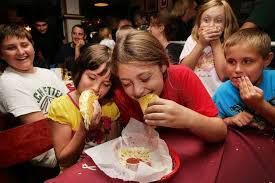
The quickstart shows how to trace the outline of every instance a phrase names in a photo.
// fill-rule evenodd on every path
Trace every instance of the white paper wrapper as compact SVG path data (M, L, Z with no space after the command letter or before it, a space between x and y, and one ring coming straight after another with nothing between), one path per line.
M159 180L166 175L172 171L172 161L168 148L166 144L163 140L159 138L159 134L155 130L140 122L134 119L130 119L128 124L122 132L122 136L120 137L102 144L86 150L85 153L89 155L93 160L98 167L106 174L110 177L115 178L121 179L125 181L135 181L145 183ZM140 162L136 171L130 170L120 163L118 155L118 150L122 147L143 147L150 150L150 160L151 166L147 165L146 163Z

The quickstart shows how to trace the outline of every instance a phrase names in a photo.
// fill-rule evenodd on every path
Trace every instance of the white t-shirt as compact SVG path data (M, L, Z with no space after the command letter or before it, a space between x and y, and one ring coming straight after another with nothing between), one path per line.
M0 77L0 111L4 113L12 113L16 117L34 112L42 111L46 115L48 110L49 105L53 99L62 95L66 94L68 90L63 82L56 76L54 72L47 69L35 68L35 73L22 73L15 70L8 66ZM31 163L38 165L48 167L54 167L58 164L55 155L54 150L53 148L32 159Z
M22 73L17 71L10 67L7 67L3 73L0 78L0 108L1 112L6 113L12 113L16 117L29 113L41 111L46 115L48 110L49 105L53 99L62 95L66 94L68 90L65 85L51 70L34 67L35 71L34 73Z
M205 47L202 54L199 59L196 66L195 67L194 71L203 83L205 87L210 95L210 96L214 96L213 95L222 82L220 80L216 72L214 64L214 59L211 47L207 46L208 47ZM192 49L193 50L197 43L192 37L191 34L186 41L183 49L180 56L180 60L181 60L191 53Z

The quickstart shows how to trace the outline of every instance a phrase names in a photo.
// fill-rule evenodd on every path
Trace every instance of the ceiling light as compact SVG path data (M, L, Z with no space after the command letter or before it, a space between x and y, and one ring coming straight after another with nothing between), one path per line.
M108 2L100 1L102 2L98 1L94 3L94 6L99 7L104 7L109 6L109 3Z

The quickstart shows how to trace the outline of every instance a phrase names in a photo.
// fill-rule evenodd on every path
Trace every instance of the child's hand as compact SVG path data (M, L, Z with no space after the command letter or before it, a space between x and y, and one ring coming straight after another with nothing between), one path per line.
M240 96L243 101L245 104L253 109L263 101L264 101L263 96L263 91L259 88L253 85L247 76L241 76L243 77L239 78L239 86Z
M101 107L98 101L99 100L95 100L93 104L94 111L93 113L93 117L90 123L89 129L91 130L94 129L98 128L101 117L102 111L101 112ZM84 122L83 120L80 124L80 129L82 129L82 131L86 131L87 133L87 130L85 128Z
M240 127L245 126L252 122L253 117L254 116L249 113L245 112L240 112L240 113L232 117L225 118L224 121L227 125L236 125Z
M221 28L215 27L201 27L203 28L199 28L199 41L203 46L207 46L208 45L213 41L220 40L220 35L221 37L222 31L219 29Z
M93 117L90 123L90 129L93 129L98 128L102 113L101 107L98 101L99 100L95 100L93 104L94 110Z
M173 101L160 98L150 103L149 107L148 107L144 116L145 121L148 125L157 126L161 126L175 128L184 128L184 124L181 123L184 121L191 121L188 118L193 114L188 114L191 110L181 105L180 105ZM185 118L187 119L182 119Z

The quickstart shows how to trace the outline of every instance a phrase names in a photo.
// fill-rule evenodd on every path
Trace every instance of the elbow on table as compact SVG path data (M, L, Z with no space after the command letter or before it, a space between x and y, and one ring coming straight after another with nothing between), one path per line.
M217 127L215 131L217 132L215 133L214 133L207 138L207 141L210 142L215 143L219 142L223 142L225 139L227 135L227 126L223 121L222 119L217 117L215 120L217 120Z

